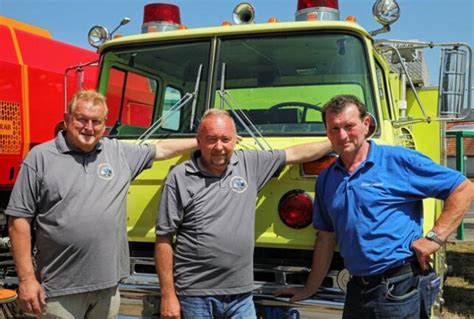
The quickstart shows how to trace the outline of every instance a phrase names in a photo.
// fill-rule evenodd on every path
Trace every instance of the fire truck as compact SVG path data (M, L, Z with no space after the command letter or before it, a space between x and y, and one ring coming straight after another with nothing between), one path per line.
M325 139L325 130L321 117L321 108L333 95L352 94L360 98L373 116L371 138L379 144L398 145L420 151L441 164L443 160L445 122L461 120L468 116L471 102L472 51L467 43L439 43L408 40L387 40L380 38L400 16L400 7L395 0L376 0L372 9L374 17L381 25L379 29L369 31L363 28L353 16L341 17L337 0L298 0L295 22L282 22L270 16L266 23L254 23L255 9L250 3L238 3L233 12L233 22L225 21L220 26L190 29L181 23L179 7L171 4L157 3L145 6L142 33L111 40L106 28L97 25L89 31L89 42L99 50L101 64L98 90L106 96L110 110L108 121L109 136L137 143L147 142L156 143L163 139L194 137L201 115L209 108L227 109L234 117L239 135L243 138L238 147L246 149L281 149L295 144ZM315 179L322 170L335 160L336 155L331 154L319 160L301 165L288 165L264 187L256 199L254 269L255 284L254 297L259 318L338 318L343 307L346 285L350 276L340 255L336 252L327 276L318 292L308 300L290 305L287 298L273 297L273 290L282 286L303 285L310 269L314 240L317 233L311 226ZM130 187L128 199L128 231L131 254L131 276L121 284L124 314L149 317L158 316L160 291L153 260L154 229L163 182L170 169L188 158L183 156L156 164L137 178ZM429 86L424 49L438 49L441 54L439 86ZM424 231L431 229L442 208L442 203L429 198L423 202ZM446 269L445 251L441 250L433 260L433 266L442 277ZM440 293L435 305L438 314L443 301Z
M443 163L443 137L445 122L461 120L468 116L471 103L471 87L472 51L467 43L439 43L409 40L387 40L380 38L400 16L400 8L395 0L376 0L372 9L374 17L382 26L378 29L369 31L362 27L353 16L341 17L337 0L295 0L297 8L295 21L283 22L271 16L265 23L255 23L255 8L249 3L238 4L233 11L233 21L225 21L219 26L191 29L181 23L180 8L172 4L155 3L145 6L141 34L113 38L105 26L95 26L89 32L89 43L98 49L100 57L97 89L106 96L109 108L107 130L109 137L133 143L158 143L164 139L194 137L202 114L209 108L227 109L234 118L242 140L237 147L245 149L281 149L295 144L326 139L320 109L333 95L352 94L360 98L373 116L370 138L380 144L399 145L420 151L439 163ZM278 287L304 284L311 265L314 240L317 233L311 225L315 181L322 170L335 160L337 155L330 154L320 160L300 165L287 165L273 178L256 197L254 269L255 284L254 297L259 318L339 318L343 307L346 285L350 275L344 267L343 259L336 251L330 270L319 291L312 297L296 304L289 304L287 298L273 297L273 291ZM152 318L159 316L160 289L153 262L155 224L162 185L170 169L186 160L188 155L156 163L138 177L131 185L127 202L127 224L131 257L131 276L121 283L122 315ZM428 85L426 60L423 53L425 49L439 49L441 53L439 85L434 87ZM443 203L430 199L424 201L424 231L430 230L440 213ZM433 266L442 277L446 270L445 252L441 249L433 260ZM435 306L438 312L442 305L441 293Z
M31 148L38 144L54 138L55 134L61 127L65 110L65 102L80 88L96 88L96 66L91 62L98 61L97 53L62 42L53 39L50 33L45 29L27 24L7 17L0 16L0 40L2 44L0 48L0 234L0 278L5 279L15 272L8 249L9 242L4 211L7 204L23 158ZM4 284L9 281L2 280Z

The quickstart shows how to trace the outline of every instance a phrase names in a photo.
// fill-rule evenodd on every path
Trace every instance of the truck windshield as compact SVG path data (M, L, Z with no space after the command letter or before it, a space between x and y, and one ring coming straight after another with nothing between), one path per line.
M335 94L352 94L358 96L372 109L372 95L370 89L366 56L361 41L354 36L337 34L315 34L299 35L289 34L281 36L269 36L256 38L224 39L220 42L218 65L218 75L225 67L225 76L218 77L218 90L223 77L225 89L241 109L243 114L244 123L248 117L263 135L290 135L321 134L325 132L321 117L321 107ZM240 120L237 120L238 134L245 134ZM215 103L216 108L221 102L219 94L216 94ZM222 103L228 108L227 103Z
M162 134L194 132L200 116L204 111L209 68L209 61L211 40L182 43L168 43L139 48L133 48L105 53L102 77L106 73L106 96L109 109L108 122L109 135L127 135L136 136L140 135L149 127L156 124L160 125L155 133ZM194 93L192 99L185 98Z
M104 66L109 65L107 92L107 100L110 108L109 119L112 134L131 135L140 134L160 118L158 134L179 134L194 133L200 118L205 110L210 107L241 110L232 114L236 119L238 133L244 136L248 133L245 128L250 121L263 135L324 135L325 131L321 116L321 107L335 94L352 94L358 96L372 113L374 105L366 53L362 41L356 36L338 33L284 34L273 35L228 37L180 43L154 43L152 46L106 53ZM171 107L187 93L195 93L194 100L177 110ZM223 91L230 98L221 99ZM202 71L198 77L198 70L202 64Z

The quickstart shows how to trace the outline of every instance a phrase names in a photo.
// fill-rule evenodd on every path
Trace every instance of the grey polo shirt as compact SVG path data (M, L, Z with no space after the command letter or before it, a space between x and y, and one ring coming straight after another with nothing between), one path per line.
M161 197L156 228L156 235L176 235L176 244L174 254L174 275L176 290L179 295L226 295L244 293L253 290L253 262L255 214L257 193L284 164L286 159L284 151L268 151L236 150L233 155L226 171L219 177L201 171L196 162L201 153L197 150L188 161L175 167L167 177Z
M116 285L122 278L129 276L129 255L126 230L126 196L130 182L144 169L151 167L155 154L155 146L122 143L108 138L102 138L93 151L86 154L71 147L60 132L56 139L34 147L29 153L23 162L6 211L7 215L34 219L36 223L36 243L37 247L36 266L36 275L44 288L48 297L72 294L108 288Z

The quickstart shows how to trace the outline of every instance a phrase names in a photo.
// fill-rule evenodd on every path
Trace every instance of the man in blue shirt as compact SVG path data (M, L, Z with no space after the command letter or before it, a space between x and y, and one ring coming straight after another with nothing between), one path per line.
M307 298L316 292L328 271L336 244L352 277L348 284L343 318L374 318L381 314L393 318L429 318L431 306L439 290L439 279L429 266L430 256L437 251L460 223L474 198L474 185L460 173L437 164L420 153L400 147L380 146L366 139L369 131L370 118L363 104L355 96L343 95L334 97L322 109L328 137L335 151L340 155L337 161L321 173L317 181L313 220L313 225L318 231L311 272L305 286L301 288L286 288L278 290L277 294L291 295L290 303ZM445 200L444 208L433 229L424 237L422 231L422 200L431 197Z

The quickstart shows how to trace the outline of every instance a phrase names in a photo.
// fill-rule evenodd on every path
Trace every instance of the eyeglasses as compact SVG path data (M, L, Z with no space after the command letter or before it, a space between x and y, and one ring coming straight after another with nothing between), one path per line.
M98 127L104 125L105 121L105 119L90 119L79 117L73 117L75 122L79 124L84 127L88 125L90 122L92 127Z

